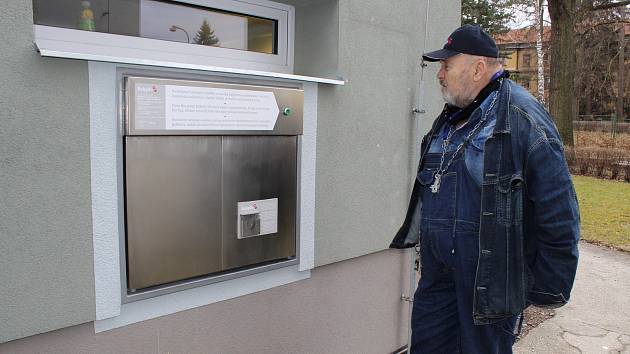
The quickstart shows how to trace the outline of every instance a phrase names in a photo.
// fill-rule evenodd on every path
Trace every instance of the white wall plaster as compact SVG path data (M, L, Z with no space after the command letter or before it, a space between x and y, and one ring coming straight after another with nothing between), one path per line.
M116 107L116 64L93 62L88 62L89 76L90 134L91 187L92 193L92 211L93 231L96 320L112 317L120 314L121 295L120 271L118 203L117 154L117 141L118 137Z
M304 107L303 132L301 150L301 188L300 211L300 257L299 270L302 271L314 268L314 232L315 210L315 187L316 165L316 145L317 123L317 104L318 84L309 82L303 85L305 102Z
M90 126L90 138L92 197L96 314L95 331L102 331L248 294L310 277L310 271L314 266L314 229L317 104L317 83L303 82L305 100L304 107L302 144L301 149L300 216L299 265L270 271L159 296L122 305L121 258L119 215L123 215L121 208L117 172L122 169L122 160L117 151L121 137L116 108L116 68L124 67L143 68L134 66L99 62L89 62ZM241 76L249 79L253 77Z

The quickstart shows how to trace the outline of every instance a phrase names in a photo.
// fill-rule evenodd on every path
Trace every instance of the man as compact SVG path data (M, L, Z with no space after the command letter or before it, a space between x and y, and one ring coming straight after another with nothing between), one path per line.
M422 142L420 162L406 218L390 247L405 248L420 244L421 277L413 300L411 353L512 353L517 318L529 304L553 307L563 306L569 298L578 262L579 214L577 201L563 152L563 146L556 128L544 107L525 90L510 80L502 67L496 43L477 26L465 25L452 32L443 48L423 55L425 61L439 61L441 66L437 76L446 106Z

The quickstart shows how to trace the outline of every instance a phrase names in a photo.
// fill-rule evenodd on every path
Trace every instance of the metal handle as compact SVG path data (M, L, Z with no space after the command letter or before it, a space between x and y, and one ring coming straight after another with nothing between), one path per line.
M425 114L426 112L425 110L413 107L415 108L412 109L412 113L417 114Z

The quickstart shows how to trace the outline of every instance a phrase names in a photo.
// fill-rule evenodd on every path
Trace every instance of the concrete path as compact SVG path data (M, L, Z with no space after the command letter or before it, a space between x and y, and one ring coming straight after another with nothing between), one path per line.
M556 310L556 315L531 331L514 346L514 353L556 354L571 353L597 354L602 353L630 353L630 254L620 252L584 243L580 243L580 259L575 284L569 304Z

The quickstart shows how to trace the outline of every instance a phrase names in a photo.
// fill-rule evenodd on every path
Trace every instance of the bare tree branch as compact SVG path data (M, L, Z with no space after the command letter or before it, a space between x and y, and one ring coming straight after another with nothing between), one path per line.
M626 1L621 1L604 4L598 5L594 5L590 2L587 8L587 9L592 11L597 10L601 10L615 8L630 5L630 0L624 0Z
M630 23L630 20L618 20L616 21L611 21L595 23L587 27L582 31L580 31L576 28L579 26L576 26L575 34L583 35L594 30L596 29L594 28L601 26L618 24L623 23Z

